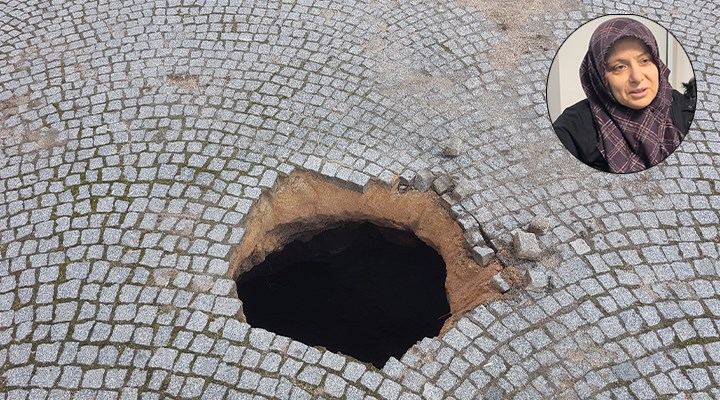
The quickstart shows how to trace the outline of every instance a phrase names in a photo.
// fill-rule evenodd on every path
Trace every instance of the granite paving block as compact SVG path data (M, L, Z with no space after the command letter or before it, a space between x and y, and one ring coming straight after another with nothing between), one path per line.
M538 260L541 255L541 250L535 234L518 230L513 232L513 246L516 256L519 258L531 260Z

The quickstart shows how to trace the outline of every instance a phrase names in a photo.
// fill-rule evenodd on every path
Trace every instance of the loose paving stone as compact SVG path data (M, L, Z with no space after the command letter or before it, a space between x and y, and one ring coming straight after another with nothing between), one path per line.
M515 255L519 258L531 260L539 260L541 256L541 250L535 234L518 230L513 232L513 246L515 251Z
M472 249L472 254L473 258L476 262L482 266L486 266L494 259L495 255L494 250L488 247L484 246L474 246Z
M460 179L452 190L451 196L454 200L458 201L462 201L464 199L469 197L476 192L476 190L472 182L465 179Z
M534 269L529 269L526 273L526 279L528 283L527 288L528 290L537 291L543 291L548 285L548 277L546 273L540 270Z
M462 151L463 145L461 138L453 135L447 139L445 143L444 148L443 154L448 157L455 157L459 156Z
M492 277L492 282L495 287L502 293L504 293L508 292L511 288L510 284L499 274L497 274Z
M431 170L428 169L424 169L417 172L414 177L412 181L412 185L418 190L424 192L429 190L435 178L435 176Z
M432 184L432 188L438 195L442 195L453 190L456 184L454 180L451 176L447 175L442 175L437 177L436 177Z

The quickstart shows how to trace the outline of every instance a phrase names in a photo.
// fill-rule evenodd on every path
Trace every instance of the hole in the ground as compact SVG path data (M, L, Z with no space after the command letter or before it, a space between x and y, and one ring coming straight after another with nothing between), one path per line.
M381 368L391 356L399 358L414 344L423 338L436 336L451 313L445 291L445 266L441 256L410 232L374 225L370 223L350 222L318 234L306 241L296 240L280 251L267 256L265 260L239 279L238 290L247 320L251 324L306 343L349 355Z
M391 228L411 233L438 254L445 263L444 273L435 277L438 288L443 283L450 314L439 332L444 332L467 311L484 302L503 297L502 293L490 283L493 276L500 271L507 280L516 283L518 279L496 261L483 267L477 264L470 253L471 246L466 242L463 230L451 214L446 203L435 192L402 191L395 185L391 186L372 181L362 188L349 187L347 183L306 172L298 171L279 180L275 189L264 193L245 220L245 232L242 242L233 249L230 260L232 277L243 285L247 280L267 275L262 264L267 259L275 265L284 247L294 254L302 251L295 248L319 233L343 226L356 226L350 221L365 221L380 227L371 229L380 230ZM326 290L310 289L310 284L319 283L311 280L303 289L301 284L294 299L281 305L279 298L269 297L257 312L264 314L289 313L290 302L300 301L305 297L327 298L329 292L340 289L338 284L327 281ZM298 261L302 268L295 266L285 268L292 278L273 276L283 268L272 267L272 277L263 284L271 287L283 282L309 278L308 274L314 269L330 268L311 264L320 262L305 259L303 254ZM333 349L332 340L325 343L289 333L284 327L265 326L270 330L310 344L316 344ZM400 309L401 296L366 295L367 298L386 301L390 309ZM244 299L244 316L252 325L263 326L255 322L257 315L249 300ZM330 324L339 324L345 313L334 312L316 316ZM352 233L331 230L320 235L340 238ZM415 280L414 271L406 273L405 281ZM376 346L383 346L392 339L376 340ZM254 286L245 288L238 288L240 292L259 290ZM331 273L319 273L325 279L330 279ZM356 307L364 312L363 305L357 303ZM442 315L434 310L434 319ZM437 331L423 335L435 336ZM396 270L388 270L383 272L389 274ZM294 314L292 318L304 318ZM396 293L403 289L397 286ZM391 253L385 250L377 253Z

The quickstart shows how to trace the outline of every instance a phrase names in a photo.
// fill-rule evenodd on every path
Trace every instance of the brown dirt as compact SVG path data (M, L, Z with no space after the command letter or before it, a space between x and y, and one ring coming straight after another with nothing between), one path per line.
M443 333L464 313L481 303L504 297L500 292L488 285L492 276L503 269L497 260L483 268L472 259L460 225L453 219L443 202L434 192L398 191L396 185L391 187L377 182L370 182L364 192L351 189L334 180L306 172L296 172L279 181L274 191L264 193L246 219L246 230L242 243L234 248L229 259L234 279L263 261L267 255L279 250L296 239L308 239L314 234L345 221L369 221L378 225L413 231L416 236L435 249L444 259L447 272L445 285L447 292L451 313L443 328ZM515 275L508 272L508 277Z
M189 74L171 74L165 77L166 83L175 86L179 88L188 89L197 92L199 89L198 81L199 82L198 76Z
M51 148L55 146L64 145L65 142L59 140L59 132L54 129L43 129L39 131L32 131L25 133L25 140L33 144L38 150L47 149Z

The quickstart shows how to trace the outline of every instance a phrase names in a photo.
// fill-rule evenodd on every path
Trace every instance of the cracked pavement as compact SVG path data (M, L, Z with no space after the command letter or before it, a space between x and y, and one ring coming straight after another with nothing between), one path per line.
M369 1L301 0L293 2L165 1L3 1L0 7L0 399L314 398L461 399L486 398L720 398L720 218L720 61L717 1L587 1ZM412 177L428 168L463 181L463 195L448 201L467 213L463 226L479 223L503 262L551 276L552 286L539 291L516 290L513 298L477 306L440 337L427 338L381 369L253 327L237 320L242 311L230 272L229 253L243 239L243 219L264 191L293 170L310 170L355 184ZM678 150L659 166L622 177L595 171L574 159L556 139L547 116L545 85L552 58L565 37L584 22L602 14L630 12L658 21L678 38L691 60L698 82L698 106L690 133ZM518 261L503 251L512 248L512 232L539 216L549 218L548 232L537 235L543 253L538 261ZM448 139L459 138L462 145L457 158L442 155Z

